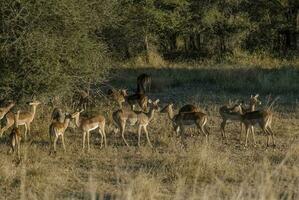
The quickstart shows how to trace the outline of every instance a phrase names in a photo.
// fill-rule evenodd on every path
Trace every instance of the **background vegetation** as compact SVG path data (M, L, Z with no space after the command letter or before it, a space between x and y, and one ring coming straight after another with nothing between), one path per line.
M29 0L1 0L0 31L0 89L1 99L12 98L19 99L34 95L50 96L55 93L63 96L71 94L78 87L78 83L86 85L89 79L94 83L101 82L104 78L108 68L114 65L119 66L119 61L137 65L143 64L160 66L175 62L195 60L197 62L224 63L224 62L245 64L248 59L250 64L257 65L258 61L268 59L268 64L272 64L276 60L298 60L299 16L298 11L299 3L295 0L260 0L256 1L238 0L158 0L105 0L101 1L91 0L86 1L68 0L43 0L39 1Z

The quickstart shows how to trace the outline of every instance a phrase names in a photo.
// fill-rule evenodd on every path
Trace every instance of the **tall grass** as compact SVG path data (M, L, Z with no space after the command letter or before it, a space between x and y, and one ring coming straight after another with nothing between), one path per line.
M45 104L37 108L37 115L32 125L31 142L22 143L21 149L22 161L18 163L13 155L8 155L7 136L0 138L0 193L4 199L119 199L127 200L137 199L186 199L191 200L202 199L206 200L223 199L253 200L264 199L298 199L299 151L297 137L298 111L297 96L291 95L288 91L297 91L296 87L289 89L287 84L271 83L261 91L267 92L271 86L281 88L280 93L284 95L275 111L273 126L278 145L276 149L265 149L265 142L266 136L257 130L257 148L253 147L250 142L247 150L237 142L239 125L230 124L226 127L230 143L224 144L221 139L219 129L220 120L218 112L219 106L230 99L247 98L251 92L248 88L249 80L257 80L260 72L266 77L274 76L286 78L288 73L290 83L298 84L291 72L297 72L296 68L284 69L280 71L248 68L226 69L218 66L211 68L203 67L182 69L144 68L145 72L150 72L153 77L154 90L149 94L151 98L161 98L161 105L173 101L180 105L184 103L194 103L203 107L209 115L208 125L211 133L209 146L205 144L204 136L196 135L182 140L174 135L170 122L165 115L159 113L149 126L150 139L154 146L153 150L147 145L143 134L141 148L137 147L136 127L130 128L125 132L131 147L127 147L123 144L121 136L112 132L113 125L108 124L107 131L108 147L103 149L99 147L99 136L97 132L91 133L91 152L82 152L82 133L70 128L66 133L66 142L67 152L63 153L62 146L58 143L58 154L49 156L49 140L47 131L49 126L51 109ZM117 84L126 83L126 87L134 86L136 75L144 71L140 69L125 68L119 71L112 83L117 88ZM115 108L108 106L105 98L96 100L96 106L89 113L101 113L108 119L110 114ZM240 83L240 90L233 90L234 84L229 82ZM260 75L260 80L267 80ZM261 94L262 100L267 99Z

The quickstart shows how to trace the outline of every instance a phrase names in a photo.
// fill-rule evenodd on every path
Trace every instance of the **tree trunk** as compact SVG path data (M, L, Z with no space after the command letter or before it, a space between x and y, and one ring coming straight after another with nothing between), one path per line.
M144 41L145 45L146 57L146 62L148 65L149 61L149 46L148 35L146 31Z

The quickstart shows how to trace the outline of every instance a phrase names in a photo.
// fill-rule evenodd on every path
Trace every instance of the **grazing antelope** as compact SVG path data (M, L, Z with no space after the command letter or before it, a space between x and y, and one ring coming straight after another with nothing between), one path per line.
M114 112L113 115L113 119L118 128L121 132L122 138L126 145L129 146L124 136L126 125L128 125L132 126L136 124L138 125L138 146L140 146L140 141L141 133L142 129L143 129L146 135L147 141L151 148L153 146L152 145L150 141L149 136L147 129L147 127L154 117L154 113L159 110L159 106L158 105L159 99L157 99L157 100L153 102L149 99L150 106L151 104L150 109L148 113L141 112L130 110L124 110L120 109Z
M125 89L121 89L117 90L113 89L109 89L107 93L109 97L117 103L118 103L118 104L121 109L123 104L126 100L127 95L128 97L127 90Z
M16 115L15 113L14 116L14 126L9 136L9 142L10 148L9 153L11 153L15 151L15 150L17 151L17 155L20 160L20 147L21 137L21 133L18 127L18 120L20 115L20 111L17 111Z
M181 129L184 135L185 131L185 126L197 126L197 129L199 132L204 134L206 138L206 141L208 141L209 132L208 131L206 127L206 125L208 118L207 114L206 114L202 112L185 112L179 113L175 115L174 112L173 108L173 104L171 103L164 107L161 111L161 113L167 113L169 118L172 120L174 129L177 134L179 134L180 130Z
M15 102L11 102L5 107L1 107L0 110L0 120L4 118L5 115L9 112L11 108L15 106Z
M249 112L255 111L256 107L256 106L261 104L261 102L258 98L259 96L257 93L254 97L252 94L249 100L249 106L248 108L244 107L243 103L242 102L234 105L232 107L226 106L228 105L220 107L219 112L220 116L221 114L222 122L220 126L221 133L223 138L227 140L227 137L225 132L225 128L227 121L238 121L240 122L240 126L239 141L241 143L242 132L243 128L243 124L238 116L239 114L243 114Z
M54 153L56 153L56 146L59 136L61 136L62 143L64 151L65 153L66 151L65 143L64 139L64 135L65 131L69 125L70 121L72 117L70 114L66 113L65 114L64 122L59 122L61 121L57 120L52 121L51 125L50 125L49 129L50 145L52 142L52 136L54 136L54 140L53 145ZM50 149L50 154L51 152L51 147Z
M76 126L83 132L83 151L85 148L85 144L86 134L87 136L87 140L88 152L90 149L90 141L89 143L90 137L90 131L94 130L98 128L99 128L99 133L101 136L101 149L103 145L103 140L105 148L107 146L105 130L105 125L106 121L104 117L102 115L98 115L93 117L85 118L80 117L80 114L84 111L83 109L80 111L78 111L72 114L72 117L73 119L74 117Z
M19 115L18 122L17 126L24 125L25 127L25 141L27 138L27 132L30 133L30 126L32 122L34 119L36 112L36 110L37 106L42 102L37 101L33 101L28 104L32 107L31 111L21 111ZM6 115L6 126L1 129L0 133L1 137L5 131L11 127L14 123L14 115L12 112L8 112Z
M149 92L150 92L151 86L151 76L147 74L144 73L140 75L137 78L137 93L144 93L148 91Z

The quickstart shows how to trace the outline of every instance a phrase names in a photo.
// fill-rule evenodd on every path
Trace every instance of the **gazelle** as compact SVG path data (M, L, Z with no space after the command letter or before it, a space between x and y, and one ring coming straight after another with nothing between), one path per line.
M107 93L109 97L117 103L118 103L118 104L121 109L123 104L126 100L127 95L128 97L127 90L125 89L118 89L120 90L113 89L109 89Z
M249 100L249 107L247 108L245 108L242 102L234 105L232 107L226 106L228 105L220 107L219 112L220 116L221 114L222 122L220 128L222 136L224 139L228 139L227 138L225 131L225 128L227 121L236 121L240 122L240 126L239 141L241 144L241 139L243 127L243 124L238 116L239 114L243 114L247 112L250 112L255 111L256 107L256 106L261 104L261 102L258 98L259 96L257 93L254 97L252 94Z
M206 138L206 141L208 141L209 132L208 131L206 127L206 125L208 118L207 114L206 114L202 112L185 112L179 113L175 115L173 109L173 104L171 103L164 107L161 111L161 113L167 113L170 119L172 120L175 132L178 134L180 130L181 129L184 135L185 131L185 127L188 126L197 126L197 129L199 132L204 134Z
M38 106L41 102L37 101L33 101L28 104L32 107L31 111L21 111L19 115L18 122L17 126L24 125L25 127L25 141L27 138L27 132L30 133L30 126L35 117L37 105ZM0 136L2 136L2 134L14 124L14 115L12 112L8 112L6 115L6 126L2 128L0 132Z
M20 113L18 110L16 114L14 114L14 126L9 136L9 141L10 149L9 153L11 153L17 150L17 155L20 160L20 149L21 137L21 133L19 128L18 127L18 121Z
M227 137L225 132L225 128L227 121L236 121L240 122L241 128L241 129L240 133L239 138L240 143L241 141L242 123L240 119L239 115L243 114L242 105L242 103L237 103L239 104L236 104L231 107L227 106L228 105L220 107L219 111L220 117L221 115L222 121L220 126L221 134L223 139L227 140Z
M141 133L142 129L143 129L146 135L147 141L151 148L153 146L152 145L150 141L149 136L147 129L147 127L154 117L154 113L159 110L159 106L158 105L159 99L157 99L157 100L153 102L149 99L150 106L151 104L150 109L148 113L141 112L130 110L124 110L120 109L114 112L113 115L113 119L118 128L121 132L122 138L126 145L129 146L129 145L124 136L126 125L128 125L132 126L136 124L138 125L138 146L140 146L140 141Z
M53 145L54 153L56 153L56 146L59 136L61 136L62 143L64 151L65 153L66 151L65 143L64 139L64 135L65 131L69 125L70 121L72 117L70 114L66 113L65 114L64 122L60 122L59 120L57 120L52 121L52 122L49 128L50 146L52 142L52 136L54 136L54 140ZM51 152L51 147L50 149L50 154Z
M255 139L253 126L257 124L260 126L263 131L267 136L267 148L269 145L270 139L270 135L272 138L273 146L275 146L275 141L274 134L271 127L273 118L273 112L267 109L265 110L261 110L250 112L248 112L242 115L240 115L240 117L242 121L245 125L246 131L246 135L245 146L246 148L247 144L249 132L251 130L253 137L253 141L255 146L256 146L256 142Z
M15 106L15 102L10 102L7 106L3 107L0 108L0 120L4 118L5 115L9 112L11 108Z
M72 114L72 117L73 119L74 117L76 126L83 132L83 151L85 148L85 140L87 135L87 140L88 152L90 149L90 131L94 130L98 128L99 128L99 133L101 136L101 149L103 145L103 141L105 147L107 146L105 129L105 125L106 121L104 117L105 116L99 115L93 117L85 118L80 117L80 114L84 111L83 109L80 111L78 111Z
M137 93L144 93L148 91L149 92L150 92L151 86L151 76L147 74L144 73L140 75L137 78Z

